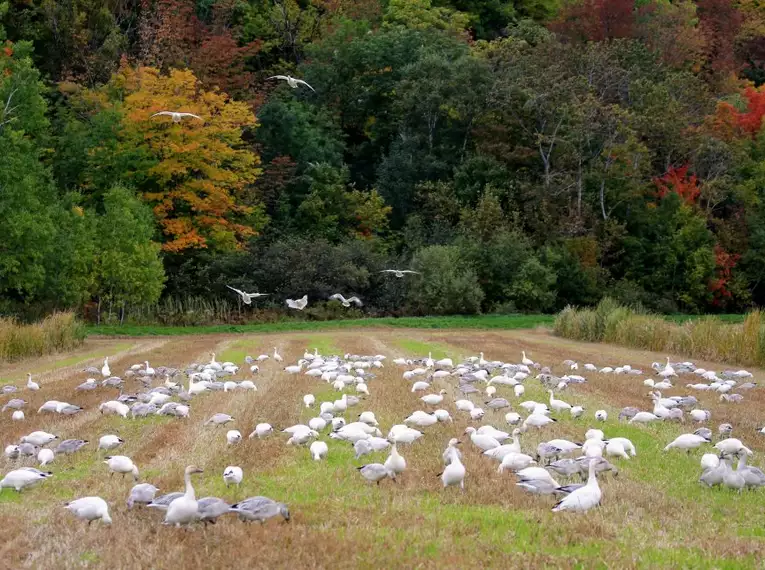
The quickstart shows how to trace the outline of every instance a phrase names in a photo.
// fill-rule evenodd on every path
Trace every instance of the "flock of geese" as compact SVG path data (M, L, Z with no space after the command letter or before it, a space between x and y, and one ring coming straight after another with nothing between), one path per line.
M258 293L260 292L249 293L226 284L227 288L235 292L239 297L242 303L246 305L251 305L252 301L257 298L270 295L267 293ZM364 306L362 302L357 296L353 296L346 298L340 293L335 293L329 297L329 300L336 300L342 304L346 308L354 304L358 307ZM298 299L286 299L285 302L289 309L302 310L308 305L308 297L307 294ZM381 273L390 274L402 279L406 274L415 274L419 275L421 273L411 270L387 269L379 272Z
M522 353L520 363L485 360L483 353L455 365L451 358L393 359L393 364L405 369L402 374L416 410L383 433L373 410L354 412L350 409L362 404L387 358L383 355L322 356L315 349L281 371L286 375L305 375L330 385L339 397L321 402L312 394L305 394L295 407L316 410L310 421L282 429L287 445L305 449L314 461L324 461L330 452L327 439L351 443L356 459L386 451L387 459L357 467L360 477L378 485L388 478L394 481L408 469L405 447L427 436L428 427L438 424L452 425L452 414L464 414L474 422L503 418L510 432L488 424L467 427L461 435L502 473L512 472L518 487L535 495L554 495L558 500L552 511L588 511L602 502L602 492L598 478L609 472L618 474L618 461L628 461L637 456L636 446L627 438L595 428L586 429L582 442L557 437L540 443L533 449L523 448L522 440L530 429L543 431L564 418L586 418L585 406L563 400L560 393L587 380L579 372L579 364L569 360L562 362L567 372L559 376ZM76 387L75 391L120 389L118 398L100 403L99 412L127 418L166 415L191 421L189 401L212 391L230 392L235 399L258 389L252 380L233 380L241 372L256 375L266 361L284 362L275 346L273 353L245 358L245 370L232 362L217 363L214 353L209 363L191 365L184 371L162 366L153 369L148 362L133 365L120 376L113 376L107 357L101 369L87 367L84 372L94 375ZM185 490L157 496L158 486L140 481L139 467L127 456L110 454L126 442L115 434L103 434L97 448L107 453L102 460L112 475L130 476L135 482L126 500L128 510L138 505L164 512L164 524L180 527L200 523L209 524L226 514L236 514L240 520L263 522L276 516L290 521L288 506L265 496L250 497L231 505L216 496L197 499L191 477L203 470L191 464L184 471ZM697 398L691 395L664 397L681 375L695 378L685 386L691 390L716 392L726 401L739 401L744 391L757 387L746 370L718 372L700 369L688 362L671 364L668 358L666 364L653 363L654 375L642 381L650 390L651 409L623 408L617 419L633 424L690 419L700 425L711 421L711 412L699 407ZM739 439L730 437L734 427L726 423L718 427L718 441L712 446L714 434L709 427L700 427L667 443L664 451L681 450L689 453L703 446L711 446L701 458L701 484L740 490L765 486L765 473L746 463L753 454ZM7 461L22 463L36 459L42 469L56 464L57 455L75 454L90 444L82 439L59 440L58 435L37 430L4 447ZM468 473L458 437L451 437L441 455L442 470L438 475L444 487L464 487ZM8 488L20 492L53 477L53 472L29 466L15 466L0 479L0 490ZM79 519L111 524L110 506L99 496L75 498L64 507ZM51 399L38 408L37 415L49 413L73 415L83 411L78 405ZM628 366L598 368L589 363L582 366L584 372L639 376L644 372ZM26 399L12 396L1 409L12 412L12 420L25 421ZM241 484L245 476L241 466L227 465L222 476L226 486ZM524 395L531 379L540 383L550 397L545 401L525 400ZM237 422L234 416L219 411L203 422L211 428ZM269 423L258 423L248 437L258 439L277 436ZM237 428L226 431L226 445L238 445L244 438ZM29 375L25 389L31 393L45 389ZM606 422L609 412L600 408L591 415L595 422ZM6 385L1 392L13 396L20 389ZM128 381L138 389L133 394L124 392Z

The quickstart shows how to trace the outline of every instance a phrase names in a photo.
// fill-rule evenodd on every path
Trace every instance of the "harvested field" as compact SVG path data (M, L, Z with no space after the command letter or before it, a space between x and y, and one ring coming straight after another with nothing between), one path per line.
M629 405L652 409L642 379L653 374L649 365L665 355L560 339L545 331L358 330L247 335L203 335L154 338L88 339L79 352L0 367L0 382L23 387L28 370L42 386L38 393L22 390L14 396L28 400L26 421L14 422L7 411L0 418L3 447L36 430L50 431L61 439L82 438L92 443L73 456L58 456L51 467L55 477L19 494L6 488L0 494L1 558L9 568L471 568L594 567L687 568L755 567L765 558L765 491L732 492L699 486L699 458L710 446L690 452L662 452L663 447L681 433L694 431L696 424L663 423L640 426L617 422L618 410ZM562 391L561 399L585 406L586 416L575 421L566 416L553 426L523 434L521 445L530 454L539 442L559 437L581 442L597 408L609 411L609 421L598 425L608 436L628 436L637 446L637 458L616 461L620 475L602 477L603 506L584 514L552 513L553 498L524 494L511 473L497 474L497 462L482 456L464 435L465 490L440 488L441 454L450 437L461 437L467 426L487 424L506 430L504 414L488 412L478 423L454 409L454 383L447 378L435 382L449 392L443 405L456 421L423 429L426 435L415 444L398 446L409 466L396 483L385 479L378 487L363 480L354 467L386 459L387 451L355 460L351 444L321 437L329 446L328 461L313 462L305 448L287 446L281 434L263 440L245 438L259 421L281 429L318 415L302 405L302 394L313 393L318 402L339 398L331 386L306 375L290 376L281 370L315 347L323 354L385 354L388 361L368 387L372 394L344 416L352 422L361 411L374 410L383 433L417 409L427 409L401 377L404 368L392 364L393 357L450 356L456 360L483 352L486 358L520 362L521 352L563 374L565 358L602 366L628 363L647 372L642 377L584 373L589 382ZM271 352L276 345L286 362L265 361L254 379L244 365L237 379L253 378L258 392L208 393L193 398L189 420L155 416L136 420L100 415L97 405L118 395L114 388L75 393L73 389L88 376L79 371L109 355L112 371L118 374L135 362L181 367L211 358L243 364L244 356ZM195 463L205 471L194 479L197 497L218 496L231 502L262 494L290 505L291 523L244 524L227 514L216 525L189 531L162 526L162 512L124 506L133 480L110 475L96 447L100 435L115 433L127 441L118 451L132 458L141 470L141 481L155 483L163 493L182 489L184 466ZM756 452L751 463L762 467L765 437L755 432L764 418L762 387L750 390L740 404L720 402L716 394L689 391L684 377L666 395L696 395L700 408L711 410L713 432L721 422L732 422L735 436ZM100 495L110 504L113 525L79 522L63 509L63 502L87 495ZM42 403L53 398L82 406L86 410L71 417L35 413ZM225 486L221 475L228 464L244 469L244 481L238 488ZM227 427L204 427L202 422L218 411L237 418ZM548 401L540 382L528 378L524 399ZM226 446L225 434L232 426L246 436L240 445ZM499 385L497 395L518 403L510 388ZM721 371L724 363L695 362L700 366ZM765 372L751 369L758 382ZM139 388L129 380L125 391Z

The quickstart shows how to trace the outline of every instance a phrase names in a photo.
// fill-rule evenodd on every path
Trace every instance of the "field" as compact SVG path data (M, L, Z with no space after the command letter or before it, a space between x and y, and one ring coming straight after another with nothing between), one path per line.
M626 436L637 445L637 458L618 461L619 475L602 477L602 507L581 515L551 513L552 498L527 495L514 485L514 475L497 473L497 463L480 455L465 436L463 450L467 474L465 491L440 488L441 453L450 437L460 437L468 425L480 425L454 409L451 383L446 404L456 421L425 428L426 436L413 445L399 447L409 466L396 484L386 479L379 487L365 482L353 467L386 458L385 452L354 461L351 445L322 437L330 446L328 462L311 462L307 449L286 446L282 435L226 446L224 428L203 427L203 422L215 412L231 413L245 437L259 421L283 428L316 415L302 406L302 394L313 393L318 401L338 399L331 387L307 376L288 376L273 360L262 364L255 393L211 393L194 398L190 420L156 417L129 421L99 415L98 404L117 395L114 389L75 394L74 387L86 378L81 369L108 354L114 373L147 359L154 365L182 366L208 360L213 350L218 360L239 362L278 346L286 362L293 363L309 348L325 353L386 354L387 365L369 386L372 395L345 415L350 420L363 410L374 410L384 433L416 409L425 409L391 360L397 356L465 357L483 351L486 358L520 362L521 350L560 374L565 358L602 365L630 364L645 369L665 355L558 339L546 331L371 329L279 333L88 339L79 351L0 367L0 384L24 385L25 372L32 371L42 387L37 394L24 390L19 395L30 401L25 422L11 422L8 411L0 416L3 447L38 428L66 438L88 438L91 446L73 456L55 458L52 479L20 494L5 489L0 495L0 557L9 568L359 568L593 567L626 568L725 568L758 566L765 555L765 490L740 494L698 485L700 451L665 453L661 449L679 433L694 431L693 425L629 426L616 420L619 409L628 405L651 409L641 377L588 374L588 383L563 391L563 400L586 406L586 418L561 420L553 427L525 434L520 442L527 453L539 443L559 436L580 441L597 408L607 409L610 419L600 426L608 436ZM215 495L233 502L257 494L288 503L292 516L291 523L243 524L229 514L213 526L188 531L161 526L161 512L125 508L125 499L133 482L110 476L93 443L105 433L116 433L127 441L119 452L133 458L141 470L141 480L154 483L164 492L182 489L183 467L194 463L206 471L194 479L198 497ZM734 425L734 435L755 451L754 464L762 467L765 437L754 432L763 420L761 388L756 388L739 405L720 403L715 395L695 392L701 407L712 411L712 430L726 420ZM78 522L62 508L66 500L96 494L109 501L114 522L111 526ZM87 408L76 416L37 415L36 409L48 399L64 400ZM227 465L241 465L246 475L240 488L225 488L221 475ZM525 399L547 400L539 381L528 379ZM505 429L504 414L488 413L483 422ZM689 393L681 380L669 395ZM724 370L724 364L697 362L706 368ZM497 393L516 401L507 387ZM764 371L752 370L760 381Z

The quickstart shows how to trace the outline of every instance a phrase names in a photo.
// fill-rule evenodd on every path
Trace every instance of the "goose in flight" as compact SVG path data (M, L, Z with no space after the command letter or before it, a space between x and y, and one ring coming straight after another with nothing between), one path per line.
M306 86L315 92L315 91L308 83L303 80L292 77L288 75L275 75L266 79L274 79L285 80L288 84L288 85L294 89L298 87L301 83Z
M380 273L391 273L395 275L396 277L401 278L406 274L416 274L418 275L422 273L410 270L387 269L385 270L380 271Z
M186 117L190 117L198 119L203 120L202 118L192 113L184 112L165 111L161 111L151 115L151 119L157 116L171 116L174 123L180 123L182 118Z
M351 303L355 303L360 308L363 304L359 298L355 296L346 299L342 294L336 293L328 298L332 300L337 300L345 307L350 307Z
M306 293L302 298L294 300L292 299L286 299L286 303L288 307L293 309L302 310L307 306L308 298Z
M226 285L226 287L237 293L241 298L243 303L247 305L251 304L252 300L262 296L266 296L269 294L257 293L247 293L241 290L234 288L230 286Z

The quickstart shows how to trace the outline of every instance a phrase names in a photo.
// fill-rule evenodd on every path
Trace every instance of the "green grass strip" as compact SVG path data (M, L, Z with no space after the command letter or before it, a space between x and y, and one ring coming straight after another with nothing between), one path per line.
M299 331L316 331L346 329L362 327L393 328L450 329L520 329L551 325L555 319L553 315L485 315L475 316L419 317L354 319L330 321L285 321L281 322L243 325L218 325L191 327L153 326L136 326L132 325L118 326L87 326L88 335L123 336L171 336L195 334L264 333Z

